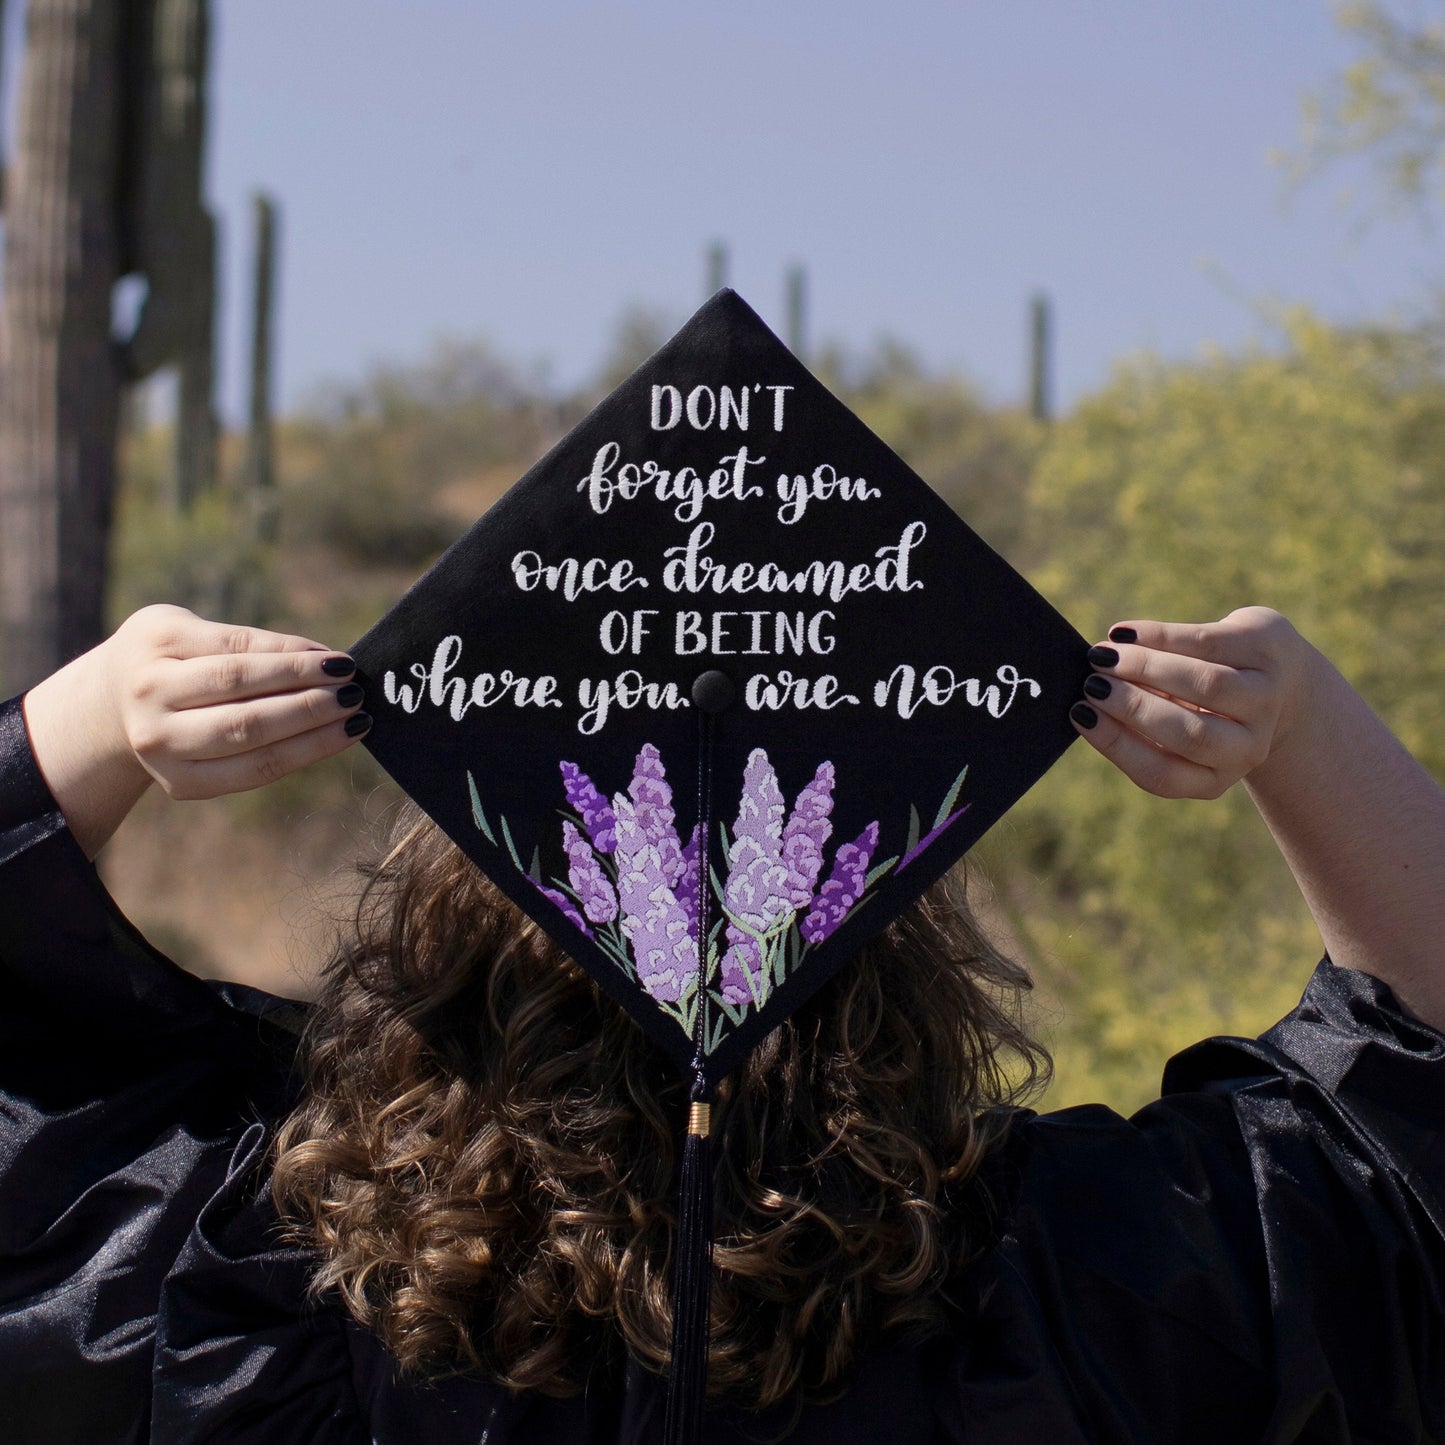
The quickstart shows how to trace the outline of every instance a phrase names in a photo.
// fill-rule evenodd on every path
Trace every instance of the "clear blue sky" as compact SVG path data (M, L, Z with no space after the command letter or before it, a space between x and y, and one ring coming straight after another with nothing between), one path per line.
M280 350L282 400L292 405L324 378L356 376L372 361L418 358L437 335L484 336L517 362L547 361L559 386L586 377L606 352L619 316L633 302L682 318L702 299L705 246L716 237L730 244L732 284L781 330L784 268L802 261L811 279L810 337L861 347L887 332L914 346L931 365L959 367L997 401L1022 394L1026 298L1041 287L1056 303L1058 395L1065 404L1104 382L1115 359L1142 347L1181 357L1270 335L1254 303L1303 301L1338 319L1408 312L1428 300L1445 251L1413 221L1383 220L1365 232L1336 202L1343 176L1316 183L1291 201L1268 153L1296 139L1300 98L1354 55L1324 0L866 0L647 0L613 5L513 0L217 0L210 189L225 228L223 398L233 418L242 406L249 192L264 185L283 205Z

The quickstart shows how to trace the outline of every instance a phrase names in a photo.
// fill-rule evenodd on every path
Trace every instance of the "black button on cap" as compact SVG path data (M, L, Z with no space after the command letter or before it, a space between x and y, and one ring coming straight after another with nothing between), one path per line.
M737 690L728 675L719 670L710 670L699 675L692 684L691 695L694 705L705 713L714 714L721 713L733 704Z

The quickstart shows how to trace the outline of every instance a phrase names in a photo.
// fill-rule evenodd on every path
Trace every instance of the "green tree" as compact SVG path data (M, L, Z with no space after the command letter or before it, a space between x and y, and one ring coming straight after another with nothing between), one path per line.
M836 348L825 349L813 364L818 376L877 434L892 447L996 549L1020 565L1030 472L1045 430L1024 414L990 409L966 381L956 374L930 372L904 344L886 339L862 355L849 355Z
M1032 481L1031 532L1045 558L1034 573L1041 589L1093 638L1122 619L1210 620L1246 603L1276 606L1336 661L1436 775L1445 775L1445 740L1438 727L1439 699L1445 686L1445 591L1439 586L1439 558L1445 554L1445 394L1430 346L1418 337L1342 333L1301 315L1285 354L1220 359L1198 366L1131 365L1053 431ZM1303 903L1241 788L1216 803L1164 802L1144 794L1079 746L1026 802L990 847L1013 922L1059 1002L1059 1099L1094 1094L1128 1105L1150 1097L1167 1054L1208 1032L1256 1032L1292 1004L1320 945Z
M1309 178L1347 158L1360 157L1369 162L1383 202L1434 205L1445 199L1445 18L1402 18L1377 0L1350 0L1336 8L1337 23L1359 44L1360 56L1321 90L1307 95L1303 103L1303 133L1299 150L1282 158L1297 181Z

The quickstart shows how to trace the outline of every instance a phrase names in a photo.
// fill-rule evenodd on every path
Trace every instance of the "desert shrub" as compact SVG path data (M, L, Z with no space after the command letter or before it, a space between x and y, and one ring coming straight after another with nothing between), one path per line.
M1340 332L1301 315L1282 354L1217 358L1195 366L1134 362L1054 429L1032 481L1029 529L1040 587L1092 639L1123 618L1210 620L1246 603L1275 606L1334 659L1428 766L1445 774L1445 743L1437 724L1445 675L1445 594L1438 563L1445 550L1445 393L1431 349L1418 337ZM1057 1101L1090 1093L1131 1104L1151 1095L1167 1054L1207 1032L1258 1032L1295 1001L1321 943L1300 897L1242 787L1215 803L1165 802L1144 794L1080 745L1012 816L990 849L1015 921L1061 1000Z

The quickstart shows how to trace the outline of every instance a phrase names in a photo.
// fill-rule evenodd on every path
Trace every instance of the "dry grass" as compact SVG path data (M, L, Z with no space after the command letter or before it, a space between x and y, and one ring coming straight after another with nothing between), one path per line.
M143 800L100 856L101 876L124 913L158 949L195 974L238 981L287 997L307 998L338 933L350 918L357 885L356 859L369 851L395 796L390 784L376 784L371 769L342 758L322 766L316 801L290 800L280 808L262 808L239 798L177 804L155 789Z

